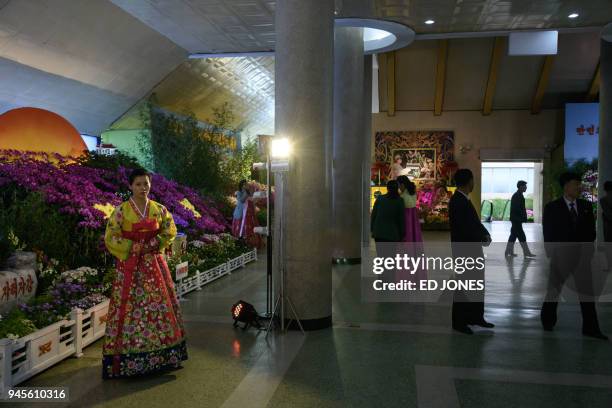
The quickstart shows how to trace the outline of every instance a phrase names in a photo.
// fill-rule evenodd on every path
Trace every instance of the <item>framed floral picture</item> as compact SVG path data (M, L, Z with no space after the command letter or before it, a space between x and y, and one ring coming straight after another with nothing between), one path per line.
M436 174L437 170L436 165L436 148L399 148L392 150L392 154L398 175L405 175L414 180L432 180L436 179Z

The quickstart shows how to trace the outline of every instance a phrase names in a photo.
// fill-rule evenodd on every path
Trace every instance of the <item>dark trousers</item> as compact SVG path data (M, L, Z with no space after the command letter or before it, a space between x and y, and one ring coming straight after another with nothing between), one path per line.
M392 241L381 239L375 238L376 248L376 252L378 257L390 258L394 258L398 252L397 243L396 241ZM392 282L395 272L394 268L393 270L385 270L381 277L384 282Z
M578 246L566 246L556 249L552 255L550 272L546 297L541 310L541 321L543 326L547 328L553 328L557 321L557 312L558 298L563 288L567 283L568 278L572 277L575 287L570 288L578 294L583 322L582 329L586 332L600 332L595 304L596 296L590 266L592 252L585 245L582 249Z
M484 300L485 294L484 290L480 291L466 291L458 289L454 292L452 308L452 323L453 327L462 327L466 325L479 324L484 322ZM472 243L461 243L461 250L453 249L453 258L465 257L474 258L483 257L482 248L480 243L470 244ZM455 275L455 279L459 281L480 280L484 280L485 270L484 269L476 269Z
M511 232L508 241L514 243L518 237L519 242L526 242L526 236L522 226L522 222L512 221L511 224L512 222Z

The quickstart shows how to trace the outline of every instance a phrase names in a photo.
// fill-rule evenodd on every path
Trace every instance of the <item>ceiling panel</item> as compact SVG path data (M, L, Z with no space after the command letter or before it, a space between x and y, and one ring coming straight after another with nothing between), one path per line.
M446 87L443 110L477 110L482 109L483 102L494 41L492 37L482 39L457 39L449 41L448 64L446 78Z
M379 17L401 22L411 27L419 34L432 33L485 31L576 27L600 27L612 21L612 6L610 0L455 0L376 0L376 13ZM581 15L576 19L570 19L566 16L573 12L577 12ZM424 20L433 19L436 23L432 25L425 25Z
M0 114L15 108L27 106L50 110L64 117L70 122L82 133L95 135L106 129L111 122L121 115L134 104L135 99L115 93L60 76L55 75L0 57Z
M530 109L532 100L537 85L544 58L537 56L508 56L506 49L501 60L498 79L493 104L493 109Z
M270 50L274 49L274 15L273 2L258 0L142 0L138 1L128 0L110 0L115 4L177 44L193 53L241 52Z
M191 59L182 64L153 89L159 105L166 109L180 113L193 112L199 120L206 122L213 118L214 110L226 102L230 102L235 118L233 126L245 129L246 134L270 133L274 130L274 57L241 57L230 58Z
M12 107L33 106L52 110L69 118L81 132L96 134L101 131L144 95L187 57L187 52L157 32L107 1L89 0L20 0L0 3L0 57L2 61L4 75L0 75L0 113Z
M435 85L435 72L437 60L437 41L430 40L415 42L409 47L396 52L396 110L433 110Z
M490 38L450 40L447 66L445 96L443 110L481 110L482 106L494 39ZM560 36L559 53L554 64L543 101L543 108L561 108L564 103L582 101L590 85L599 57L599 41L597 35L592 33L573 33ZM438 41L433 40L415 42L410 46L396 52L396 109L401 110L433 110ZM544 56L507 56L507 40L504 47L499 69L493 103L493 109L530 109L544 60ZM386 73L386 58L379 56L380 73L379 82L381 110L387 110Z
M590 86L599 59L600 49L600 42L598 33L582 33L570 35L560 35L558 52L551 73L546 95L544 101L544 107L561 107L562 103L573 102L582 102Z

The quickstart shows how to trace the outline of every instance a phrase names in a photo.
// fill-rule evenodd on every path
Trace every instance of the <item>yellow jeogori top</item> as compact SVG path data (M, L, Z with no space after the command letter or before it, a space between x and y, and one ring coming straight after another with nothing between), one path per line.
M110 253L119 259L124 261L128 259L129 257L133 241L121 235L123 231L133 231L132 226L137 223L141 222L140 217L132 207L128 200L115 208L108 221L105 234L105 244ZM159 241L159 252L161 252L171 244L177 234L177 230L172 216L165 206L150 199L146 215L148 220L155 220L159 226L159 232L156 237Z

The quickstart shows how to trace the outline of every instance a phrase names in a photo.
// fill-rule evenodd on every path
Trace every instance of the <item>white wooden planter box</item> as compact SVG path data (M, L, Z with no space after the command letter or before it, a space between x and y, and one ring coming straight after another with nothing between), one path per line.
M257 260L257 253L256 248L243 254L236 258L232 259L225 263L212 268L204 272L198 272L194 275L175 284L177 295L181 296L195 290L200 290L201 287L223 276L231 273L232 271L242 267L248 263Z
M81 357L83 348L104 336L105 332L109 301L109 299L87 310L74 309L71 313L69 320L62 320L28 335L16 340L6 339L0 339L0 393L4 393L10 388L28 379L70 356ZM181 296L194 290L199 290L203 286L257 259L257 250L253 250L227 262L183 280L176 284L177 295Z
M78 357L82 356L82 349L103 336L105 331L109 300L107 300L87 310L73 309L70 316L70 320L62 320L16 340L6 339L0 339L0 392L3 393L14 386L41 372L62 360L74 355Z

